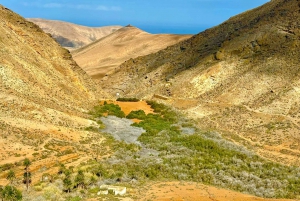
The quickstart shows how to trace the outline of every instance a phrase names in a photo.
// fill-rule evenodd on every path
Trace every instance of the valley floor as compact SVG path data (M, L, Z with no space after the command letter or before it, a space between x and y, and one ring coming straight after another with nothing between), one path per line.
M106 157L110 155L109 147L102 147L103 137L99 136L90 135L88 130L77 129L77 130L70 128L64 131L65 127L52 127L51 135L44 138L46 139L40 139L38 149L34 150L29 149L25 155L24 148L18 152L12 152L20 147L8 149L9 147L0 151L1 152L7 152L7 156L2 155L1 165L8 162L15 163L25 156L36 156L30 169L33 173L33 182L38 183L43 174L42 169L45 169L47 173L54 174L58 172L59 166L55 163L62 163L69 167L70 166L76 167L80 164L94 158L100 160L100 157ZM170 181L162 182L147 182L137 185L132 185L128 189L125 197L115 197L115 200L130 201L136 200L145 201L192 201L196 200L207 201L273 201L274 199L266 199L225 189L215 187L193 182ZM145 102L141 101L137 102L126 102L106 101L110 103L118 104L126 115L133 111L141 109L147 114L153 113L153 109ZM0 138L0 143L2 142L3 148L8 141L12 144L16 138ZM9 182L5 179L5 174L1 174L0 185L5 185ZM23 174L22 165L15 168L18 177ZM88 199L88 201L105 200L110 200L103 197ZM93 150L91 144L97 145L97 151ZM72 133L72 139L65 138ZM50 153L46 152L48 149L54 151ZM286 201L287 199L275 199L281 201ZM54 138L53 133L59 133ZM45 124L46 130L50 129ZM89 125L85 121L83 124ZM10 156L14 153L15 157ZM29 141L29 138L24 139ZM66 136L62 135L63 132ZM22 124L19 122L19 126ZM6 122L11 124L11 122Z

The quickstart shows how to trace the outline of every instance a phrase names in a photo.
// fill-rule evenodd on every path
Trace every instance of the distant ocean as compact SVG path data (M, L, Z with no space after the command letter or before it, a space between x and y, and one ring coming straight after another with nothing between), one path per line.
M138 25L134 25L143 30L150 33L155 34L197 34L211 27L178 27L180 26L176 27L172 26L173 27L167 26L156 26Z

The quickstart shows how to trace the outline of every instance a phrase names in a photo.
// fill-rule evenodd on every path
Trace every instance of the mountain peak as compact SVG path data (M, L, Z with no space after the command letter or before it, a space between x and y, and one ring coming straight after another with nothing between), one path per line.
M64 47L70 50L74 50L89 44L112 33L119 29L123 26L113 26L93 27L89 27L75 24L67 22L55 20L50 20L35 18L29 18L28 20L35 23L39 26L46 32L51 34L56 41Z
M101 78L115 69L123 62L129 59L148 54L158 51L168 46L191 37L191 35L183 35L161 34L151 34L144 31L136 27L131 25L127 25L111 34L89 45L77 50L72 53L76 61L82 68L86 70L89 75L93 76L93 78L97 79Z

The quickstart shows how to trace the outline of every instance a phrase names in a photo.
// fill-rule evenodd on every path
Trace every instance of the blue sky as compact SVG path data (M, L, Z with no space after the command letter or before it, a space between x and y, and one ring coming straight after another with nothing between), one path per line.
M183 34L187 33L194 34L198 33L206 29L219 24L231 17L247 10L260 6L270 0L1 0L0 4L10 9L26 18L40 18L65 21L83 25L97 27L111 25L124 25L131 24L151 33L172 33Z

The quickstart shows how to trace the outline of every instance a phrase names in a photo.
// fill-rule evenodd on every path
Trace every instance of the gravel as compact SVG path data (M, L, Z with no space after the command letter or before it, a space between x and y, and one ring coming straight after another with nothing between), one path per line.
M131 126L134 123L130 120L125 118L119 118L115 116L109 116L105 117L101 117L100 120L104 123L105 127L105 128L100 131L105 132L112 135L116 140L123 141L127 143L134 143L140 145L140 142L138 142L138 138L142 133L146 132L143 128Z

